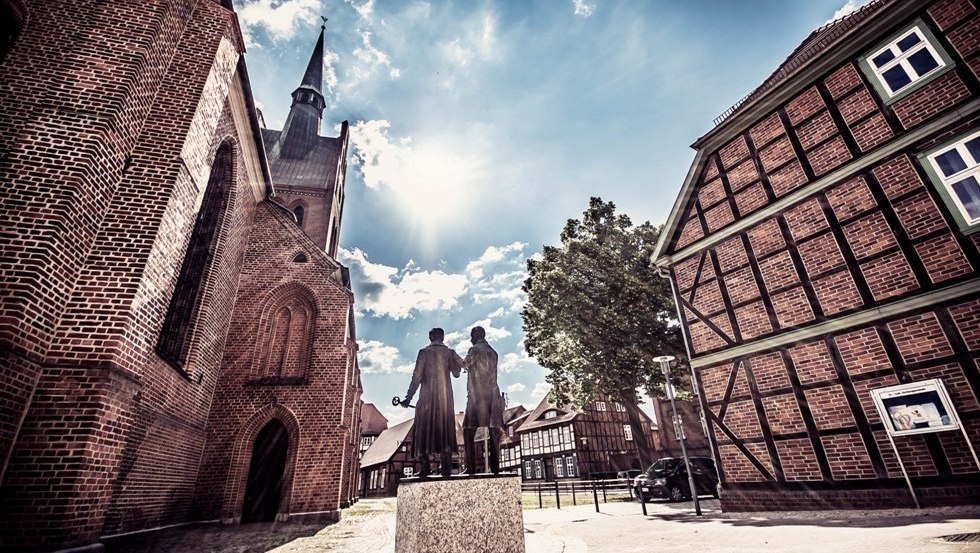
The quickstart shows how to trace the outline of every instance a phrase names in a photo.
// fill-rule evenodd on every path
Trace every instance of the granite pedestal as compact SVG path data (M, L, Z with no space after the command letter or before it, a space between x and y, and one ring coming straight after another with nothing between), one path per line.
M450 478L417 478L403 479L398 486L397 501L395 553L525 553L523 517L521 502L521 483L518 475L477 475L472 477L458 476Z

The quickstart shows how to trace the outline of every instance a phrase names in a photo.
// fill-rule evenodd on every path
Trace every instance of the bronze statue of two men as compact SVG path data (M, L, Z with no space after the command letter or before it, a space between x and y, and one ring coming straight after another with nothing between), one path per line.
M478 428L486 426L489 436L489 471L495 474L499 473L499 446L503 423L502 416L504 404L497 382L497 352L486 342L485 329L477 325L471 331L471 347L464 359L443 343L444 331L437 327L429 332L430 344L419 351L411 383L404 399L399 403L404 407L409 407L411 398L419 391L414 427L413 447L420 466L420 478L430 475L430 454L439 454L442 477L450 477L452 454L457 451L453 397L450 375L458 378L463 367L467 373L467 405L462 425L466 460L466 473L472 475L477 465L475 435Z

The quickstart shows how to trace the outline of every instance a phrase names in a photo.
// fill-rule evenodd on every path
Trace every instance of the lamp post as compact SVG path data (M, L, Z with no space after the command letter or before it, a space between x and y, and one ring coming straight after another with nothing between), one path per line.
M702 513L698 496L694 481L686 448L683 430L677 412L673 389L670 380L669 374L670 362L676 359L672 356L662 356L654 358L654 361L659 363L665 379L666 389L671 405L673 421L676 435L680 444L687 475L691 496L694 503L696 514L701 517Z

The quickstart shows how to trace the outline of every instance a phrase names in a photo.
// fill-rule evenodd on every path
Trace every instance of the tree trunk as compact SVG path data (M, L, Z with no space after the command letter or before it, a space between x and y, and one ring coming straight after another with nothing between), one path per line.
M643 419L640 410L634 397L621 398L621 402L625 406L632 430L634 442L639 452L641 464L641 469L645 469L654 462L653 455L648 439L647 433L643 430Z

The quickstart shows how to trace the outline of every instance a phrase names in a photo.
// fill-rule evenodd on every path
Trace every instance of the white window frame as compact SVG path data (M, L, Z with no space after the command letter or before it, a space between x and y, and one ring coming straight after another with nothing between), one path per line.
M633 441L633 434L632 429L630 424L624 424L623 426L625 439L628 441Z
M565 476L564 471L564 467L563 458L559 457L554 458L555 476L562 478Z
M604 412L607 410L605 401L597 401L595 402L596 408L597 409L595 410Z
M547 419L552 419L557 417L557 412L553 410L550 410L546 412L544 418Z
M574 456L570 456L565 458L567 469L567 473L569 477L576 477L575 471L576 465Z
M956 183L973 176L980 184L980 159L975 158L966 147L966 143L980 136L980 130L974 130L967 134L956 138L919 156L920 160L947 206L953 214L961 231L967 234L980 231L980 217L972 218L952 187ZM955 149L967 166L965 169L948 176L941 171L937 158L941 155Z
M543 478L543 465L541 459L535 459L534 462L534 478L539 479Z
M882 99L888 104L897 101L952 68L955 64L942 48L935 37L920 18L878 45L868 54L859 58L859 64ZM928 50L939 65L923 75L918 75L912 68L908 58L923 49ZM898 90L892 90L883 75L896 66L901 66L907 76L911 78L910 82ZM905 52L901 52L898 47L898 42L914 33L922 40ZM872 60L886 51L891 51L895 58L876 68Z
M412 477L414 473L414 467L412 466L404 466L403 469L403 476L406 477Z

